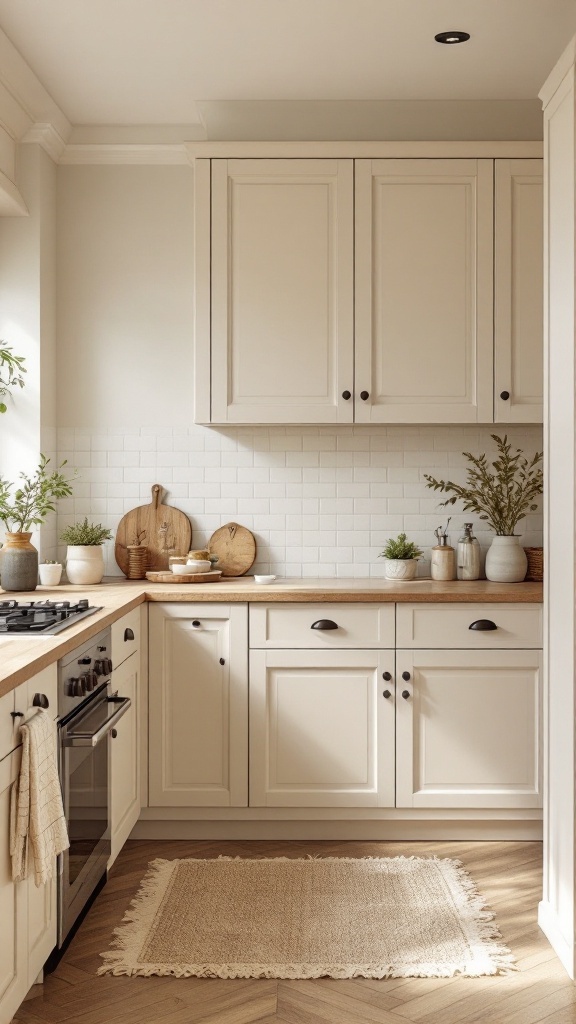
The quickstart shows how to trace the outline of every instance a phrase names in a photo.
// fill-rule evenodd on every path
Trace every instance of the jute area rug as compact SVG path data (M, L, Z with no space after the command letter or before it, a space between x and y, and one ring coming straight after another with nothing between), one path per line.
M189 977L306 979L324 976L335 978L435 977L492 975L515 970L513 957L505 945L481 894L457 860L429 858L365 858L251 859L222 857L218 859L154 860L107 953L98 974Z

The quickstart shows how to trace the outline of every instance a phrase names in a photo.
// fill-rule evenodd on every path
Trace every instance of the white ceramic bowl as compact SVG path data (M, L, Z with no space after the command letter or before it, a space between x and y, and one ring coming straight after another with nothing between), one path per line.
M172 563L170 567L173 574L178 575L187 575L200 570L196 570L188 564L176 563Z
M275 575L255 575L254 578L255 583L263 585L270 584L277 579Z
M186 564L185 568L188 573L198 573L210 571L212 567L210 560L189 560Z

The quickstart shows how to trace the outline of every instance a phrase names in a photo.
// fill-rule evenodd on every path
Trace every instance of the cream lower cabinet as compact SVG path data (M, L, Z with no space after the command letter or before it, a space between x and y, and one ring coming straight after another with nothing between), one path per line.
M398 650L396 656L397 701L396 718L396 807L411 808L537 808L542 806L541 723L541 652L537 650L501 650Z
M150 656L149 663L149 803L151 807L243 807L248 803L248 754L247 605L163 604L151 604L149 611Z
M42 693L48 697L50 712L55 718L57 706L57 665L52 665L0 699L0 816L2 839L0 846L0 985L0 1024L7 1024L42 970L44 963L56 944L56 869L52 879L47 884L37 887L32 873L22 882L13 883L9 844L10 796L12 785L18 776L20 760L18 725L37 712L33 704L34 693ZM12 719L12 712L22 713L23 718Z
M332 807L336 806L391 807L394 803L394 686L383 681L384 672L392 677L394 654L390 651L341 649L336 651L297 650L251 650L250 655L250 806Z
M129 836L139 816L141 808L141 746L140 742L141 726L141 648L140 644L141 628L141 608L137 607L112 624L111 633L112 661L114 665L113 686L120 696L127 697L131 700L131 706L112 732L109 769L110 789L111 853L107 867L111 867Z

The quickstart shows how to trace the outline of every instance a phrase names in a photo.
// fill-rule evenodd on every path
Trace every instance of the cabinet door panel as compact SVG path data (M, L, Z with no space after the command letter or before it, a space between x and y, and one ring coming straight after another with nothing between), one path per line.
M134 653L121 664L114 672L114 685L120 695L129 698L133 704L120 720L116 728L116 736L112 738L110 750L111 851L109 866L113 863L129 836L132 829L138 819L140 811L140 766L139 713L140 653Z
M540 759L541 723L541 651L406 651L397 651L397 678L407 671L412 678L403 684L397 701L397 807L471 807L541 807L541 766Z
M27 933L25 908L26 884L13 882L8 837L11 786L16 778L19 767L20 752L6 756L0 763L0 819L3 823L4 840L0 846L0 921L2 925L0 932L0 1012L2 1020L10 1021L28 990L27 961L27 953L26 949Z
M356 165L356 258L355 285L357 422L488 422L492 421L493 279L492 160L357 160ZM365 402L357 396L363 390L370 394Z
M496 422L543 422L543 172L541 160L495 160L495 389L494 402ZM502 392L510 394L508 399L501 398Z
M212 422L351 422L353 402L342 399L342 390L353 391L353 165L351 160L213 160L212 165Z
M386 684L392 694L387 700L383 696L382 671L393 669L393 653L369 651L256 651L250 652L250 802L252 806L394 806L394 707L393 684Z
M245 806L247 802L247 617L245 606L187 605L150 607L149 760L149 801L151 806Z

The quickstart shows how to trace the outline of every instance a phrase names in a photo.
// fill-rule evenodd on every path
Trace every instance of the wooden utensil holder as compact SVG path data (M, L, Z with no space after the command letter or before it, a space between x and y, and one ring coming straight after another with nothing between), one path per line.
M127 545L128 555L128 562L127 579L139 580L145 578L148 564L148 548L143 545Z

